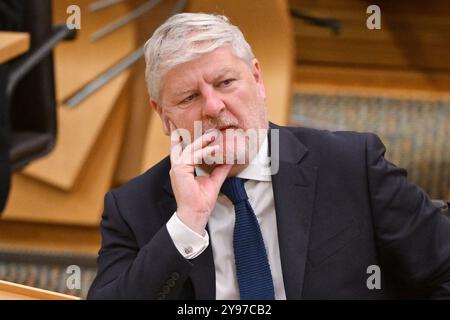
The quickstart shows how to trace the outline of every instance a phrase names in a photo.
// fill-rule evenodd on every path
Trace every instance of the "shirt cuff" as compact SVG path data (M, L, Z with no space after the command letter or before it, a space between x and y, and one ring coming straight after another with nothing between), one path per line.
M166 225L168 232L174 243L177 249L183 257L187 259L191 259L195 258L201 254L205 250L209 244L209 235L205 229L203 237L191 229L187 226L180 220L175 212L167 223Z

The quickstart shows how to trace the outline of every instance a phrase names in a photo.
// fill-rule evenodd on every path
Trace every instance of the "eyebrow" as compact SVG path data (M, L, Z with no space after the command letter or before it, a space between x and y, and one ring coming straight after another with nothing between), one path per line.
M239 73L234 69L230 67L225 67L221 69L220 69L215 76L214 76L212 81L213 83L217 81L224 76L230 73L232 73L234 75L239 75ZM187 94L192 93L196 91L196 89L179 89L181 90L176 90L173 95L176 99Z
M239 75L239 74L236 70L231 67L224 67L218 71L216 77L215 75L212 82L215 82L221 78L225 75L232 73L234 75Z
M180 90L175 92L173 96L175 97L179 97L196 91L195 89L182 89Z

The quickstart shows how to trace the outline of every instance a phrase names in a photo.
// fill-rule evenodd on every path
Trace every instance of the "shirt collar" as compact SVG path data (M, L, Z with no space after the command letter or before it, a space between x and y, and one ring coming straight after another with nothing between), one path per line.
M237 176L237 177L249 180L271 182L271 175L270 160L268 154L268 140L267 136L266 136L257 154L248 166L243 169ZM199 166L195 166L195 171L198 176L206 176L209 174L203 170Z

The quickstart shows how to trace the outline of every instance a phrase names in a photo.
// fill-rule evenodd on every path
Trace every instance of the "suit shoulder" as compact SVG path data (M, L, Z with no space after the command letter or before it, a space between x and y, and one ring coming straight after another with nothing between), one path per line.
M381 141L376 134L368 132L344 131L333 131L316 129L299 127L286 127L308 150L310 155L320 162L338 161L342 163L361 163L366 161L366 155L367 149L374 145L373 142L380 142L375 145L382 145Z
M135 177L119 187L115 188L111 191L116 197L120 198L124 197L128 199L131 199L135 197L140 196L144 193L148 195L153 195L158 194L164 184L169 178L170 164L170 160L168 156L158 163L144 173L140 175Z
M333 131L309 128L301 127L284 127L293 133L297 138L309 148L320 147L334 147L338 148L343 146L347 146L364 145L367 139L379 139L376 134L368 132L344 131Z

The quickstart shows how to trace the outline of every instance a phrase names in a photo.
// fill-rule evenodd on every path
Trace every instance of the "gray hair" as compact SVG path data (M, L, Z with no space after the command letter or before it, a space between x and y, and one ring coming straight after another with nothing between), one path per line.
M241 31L235 26L230 23L227 17L219 15L200 13L181 13L171 17L154 32L152 36L146 43L144 47L145 51L146 68L145 77L149 95L154 99L159 102L160 86L161 81L167 72L177 65L194 59L203 54L211 52L216 49L225 45L229 45L232 51L237 57L242 59L250 65L254 56L250 46L245 39Z

